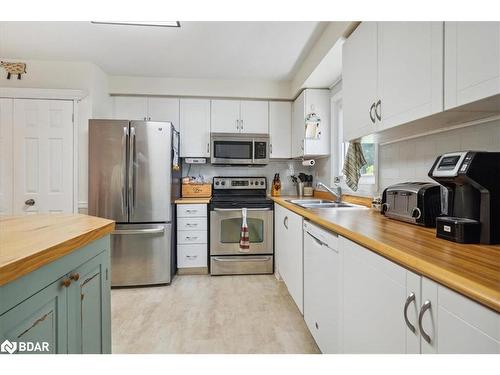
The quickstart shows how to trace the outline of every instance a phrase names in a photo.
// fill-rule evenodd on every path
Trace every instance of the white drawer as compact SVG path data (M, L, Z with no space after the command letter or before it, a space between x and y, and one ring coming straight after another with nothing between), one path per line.
M178 218L185 217L206 217L207 215L207 205L205 204L178 204L177 207L177 216Z
M194 244L192 245L178 245L177 250L177 268L202 267L207 267L207 244Z
M206 218L185 217L187 218L179 218L177 222L177 230L183 231L186 230L207 230L207 218Z
M196 231L191 230L187 231L178 231L177 234L177 243L180 244L207 244L207 231Z

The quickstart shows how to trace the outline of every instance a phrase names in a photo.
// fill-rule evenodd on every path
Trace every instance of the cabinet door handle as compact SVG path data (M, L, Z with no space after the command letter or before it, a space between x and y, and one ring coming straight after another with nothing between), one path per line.
M66 287L66 288L70 286L71 284L71 280L69 278L65 278L64 280L63 278L61 285L62 283L62 286Z
M236 122L236 126L237 130L240 130L239 121L237 118Z
M420 310L419 316L418 319L419 328L422 336L426 342L430 344L432 340L431 341L431 337L427 334L423 328L422 323L423 317L426 311L430 309L431 307L431 302L427 299L422 306Z
M207 154L211 153L210 152L210 144L208 141L207 146Z
M243 125L243 120L240 120L240 130L243 130L244 126Z
M406 300L404 307L404 319L407 326L414 334L416 331L416 329L414 325L410 323L410 322L407 315L407 311L410 304L416 300L414 292L410 293Z
M373 113L375 109L375 103L372 103L372 104L369 111L369 115L372 122L373 123L375 123L375 117Z
M269 147L269 153L272 154L272 145L270 142Z
M285 216L284 221L283 219L283 223L286 229L288 230L288 216Z
M375 107L375 114L378 120L381 121L381 100L379 99L376 104Z
M73 273L71 274L70 274L69 278L74 281L78 281L80 277L79 273Z

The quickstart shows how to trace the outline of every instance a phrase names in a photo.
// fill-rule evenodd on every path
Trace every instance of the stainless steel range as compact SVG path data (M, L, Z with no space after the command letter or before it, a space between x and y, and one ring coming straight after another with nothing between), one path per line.
M273 234L273 202L266 197L267 187L266 177L213 177L213 195L210 205L210 266L212 275L249 274L273 274L274 255ZM242 252L239 246L242 222L242 208L247 208L247 221L250 244L249 252Z

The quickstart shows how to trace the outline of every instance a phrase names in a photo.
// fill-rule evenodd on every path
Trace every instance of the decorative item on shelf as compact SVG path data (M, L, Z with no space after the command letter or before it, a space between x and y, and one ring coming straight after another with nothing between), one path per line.
M273 180L272 185L271 195L275 197L277 197L281 195L281 183L280 178L278 173L276 173Z
M310 113L306 116L305 121L305 138L308 139L320 139L321 135L320 127L321 119L316 113Z
M17 62L10 62L0 61L0 66L1 66L6 70L7 74L7 79L10 80L12 74L13 75L17 75L17 79L20 80L22 75L26 73L26 65L25 63Z

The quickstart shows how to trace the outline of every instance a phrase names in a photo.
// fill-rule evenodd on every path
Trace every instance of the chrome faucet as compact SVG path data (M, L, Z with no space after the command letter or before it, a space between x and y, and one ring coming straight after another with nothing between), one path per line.
M336 203L340 203L341 202L342 190L340 185L336 184L334 186L334 190L323 183L322 182L318 182L317 185L317 187L322 187L332 194L335 195L336 199L335 200Z

